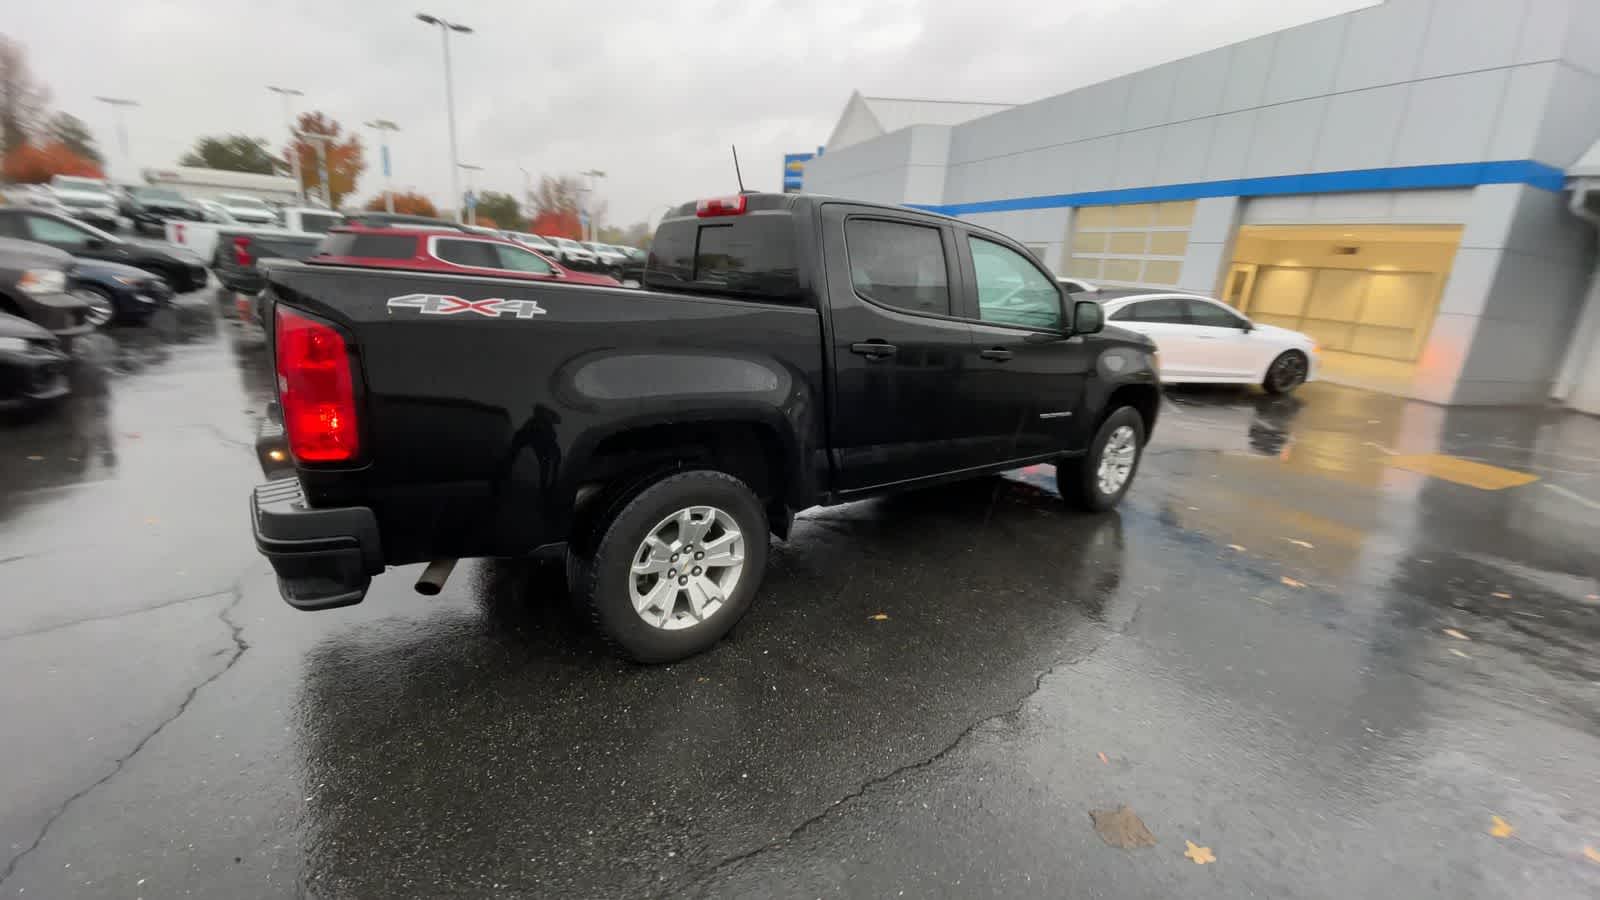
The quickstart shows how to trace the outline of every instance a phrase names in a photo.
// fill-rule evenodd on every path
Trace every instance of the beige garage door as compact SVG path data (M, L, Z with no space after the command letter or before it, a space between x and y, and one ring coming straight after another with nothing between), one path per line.
M1380 272L1346 269L1263 266L1258 270L1249 311L1254 320L1308 333L1327 349L1407 361L1415 360L1426 337L1432 307L1439 288L1439 274L1421 272Z

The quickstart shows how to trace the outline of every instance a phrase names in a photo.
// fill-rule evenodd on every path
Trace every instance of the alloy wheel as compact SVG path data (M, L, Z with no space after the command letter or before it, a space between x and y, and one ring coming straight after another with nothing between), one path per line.
M1097 485L1102 494L1109 496L1118 492L1128 481L1137 458L1138 449L1136 436L1133 427L1122 425L1112 431L1101 453L1097 474Z
M646 535L632 556L629 586L633 608L647 624L667 631L694 627L717 613L732 595L743 572L745 556L744 536L734 518L721 508L690 505L662 519Z

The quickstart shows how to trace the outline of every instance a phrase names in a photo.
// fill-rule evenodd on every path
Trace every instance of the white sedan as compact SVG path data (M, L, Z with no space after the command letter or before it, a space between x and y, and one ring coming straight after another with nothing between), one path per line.
M1160 377L1167 383L1222 383L1259 384L1270 393L1285 394L1316 377L1318 346L1310 336L1287 329L1255 323L1226 305L1211 298L1192 294L1129 290L1104 290L1092 296L1103 305L1107 323L1146 335L1156 342L1160 358Z

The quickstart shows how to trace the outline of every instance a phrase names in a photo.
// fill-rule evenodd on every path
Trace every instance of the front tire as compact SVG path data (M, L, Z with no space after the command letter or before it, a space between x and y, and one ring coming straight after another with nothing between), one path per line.
M1111 413L1099 427L1084 456L1058 463L1056 472L1058 491L1069 504L1090 512L1103 512L1116 506L1133 483L1146 441L1142 416L1133 407L1120 407Z
M635 494L605 526L591 557L568 566L574 598L586 607L600 634L621 654L640 663L668 663L708 650L745 615L761 582L768 551L768 519L759 498L739 479L719 471L693 470L666 476Z
M1268 368L1262 387L1269 393L1279 395L1290 393L1305 382L1309 364L1307 357L1298 350L1290 350L1279 355Z

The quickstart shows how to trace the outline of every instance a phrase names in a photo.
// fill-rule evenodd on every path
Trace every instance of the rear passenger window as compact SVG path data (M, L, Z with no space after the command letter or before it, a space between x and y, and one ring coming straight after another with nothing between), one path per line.
M410 259L416 255L417 237L409 235L379 235L344 232L330 232L323 240L318 251L319 255L365 258L396 259Z
M915 313L951 315L951 305L946 263L940 231L934 227L882 220L851 218L845 222L846 246L854 289L861 296L883 305Z
M435 253L440 259L457 265L484 268L499 268L499 258L495 251L497 247L489 242L445 239L435 241Z
M1138 302L1127 307L1131 312L1126 318L1127 320L1152 323L1187 324L1182 301L1175 299L1158 299Z

